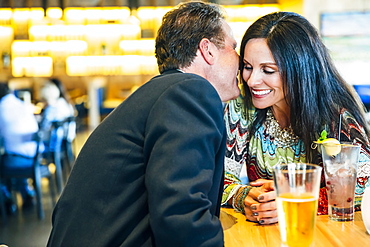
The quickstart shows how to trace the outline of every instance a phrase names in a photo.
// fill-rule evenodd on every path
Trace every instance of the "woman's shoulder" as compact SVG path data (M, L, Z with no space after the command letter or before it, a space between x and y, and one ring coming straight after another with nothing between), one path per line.
M346 109L342 109L341 112L341 121L347 126L351 127L355 127L359 130L363 131L364 126L361 125L356 117L351 112Z
M368 148L370 152L370 148L369 137L365 129L366 127L367 126L362 126L352 113L345 109L342 109L341 114L341 119L342 123L341 128L341 132L351 141L355 140L365 143Z

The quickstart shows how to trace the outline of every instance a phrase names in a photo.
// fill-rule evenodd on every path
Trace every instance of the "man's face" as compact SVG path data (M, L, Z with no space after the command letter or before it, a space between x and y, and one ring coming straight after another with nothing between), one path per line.
M236 49L237 43L234 37L231 28L224 20L223 24L223 28L225 35L225 44L224 48L218 50L217 57L212 74L212 79L210 79L211 84L214 86L220 96L221 100L224 102L238 97L240 93L240 90L238 86L238 80L237 78L239 66L239 56L235 49Z

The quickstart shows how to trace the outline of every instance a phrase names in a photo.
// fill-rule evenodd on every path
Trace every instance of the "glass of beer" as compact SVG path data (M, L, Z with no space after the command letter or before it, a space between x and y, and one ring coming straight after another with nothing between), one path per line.
M320 181L322 169L320 166L304 163L289 163L287 164L278 164L273 167L273 171L274 183L277 196L276 200L278 213L279 226L281 239L284 246L295 247L310 247L313 241L319 195Z

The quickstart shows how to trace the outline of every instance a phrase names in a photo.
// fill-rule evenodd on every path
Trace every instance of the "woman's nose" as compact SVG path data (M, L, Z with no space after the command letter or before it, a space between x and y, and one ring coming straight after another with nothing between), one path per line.
M253 87L253 86L261 84L263 82L261 74L254 70L250 75L248 79L246 80L248 85L248 86Z

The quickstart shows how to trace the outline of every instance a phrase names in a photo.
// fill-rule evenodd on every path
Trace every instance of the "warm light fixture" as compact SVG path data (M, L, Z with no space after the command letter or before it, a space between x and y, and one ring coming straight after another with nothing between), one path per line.
M144 32L151 32L147 35L150 36L155 37L156 33L156 32L161 24L162 18L166 12L167 12L174 7L139 7L137 11L137 15L141 23L141 26Z
M53 7L51 8L47 8L46 12L46 16L52 19L61 19L63 15L63 10L61 8Z
M14 36L13 30L11 27L7 26L0 26L0 44L1 42L0 51L2 52L6 52L10 53L11 47L11 45L13 41L13 34Z
M22 76L31 77L48 77L52 76L53 72L53 61L51 57L16 57L12 59L12 75L15 77L24 77Z
M29 28L29 38L31 41L40 40L47 40L48 38L49 33L50 33L53 26L45 25L34 25Z
M17 9L14 9L13 12L12 24L14 29L14 34L16 39L23 39L27 38L28 34L28 26L33 24L31 23L39 23L43 21L44 17L44 10L41 8L21 8Z
M71 56L66 59L66 69L67 75L72 76L83 76L106 75L129 75L152 74L157 74L158 72L156 60L153 56L125 55L123 56Z
M83 8L66 8L64 11L64 19L67 25L68 24L72 24L76 25L77 24L81 24L81 25L85 24L85 20L86 16L85 15L86 13Z
M119 46L121 50L123 55L139 55L150 56L154 56L155 48L155 40L153 39L142 39L138 40L121 40Z
M85 41L89 44L89 48L90 54L95 55L111 55L118 54L119 48L119 42L122 40L135 40L139 39L141 34L141 30L139 25L121 24L108 24L104 25L85 25Z
M85 24L100 24L100 20L102 19L103 12L102 8L98 8L96 7L94 8L85 8L84 13L86 21Z
M50 42L46 41L33 41L35 42L30 42L31 47L30 50L30 56L34 57L41 56L49 56L50 50Z
M11 25L12 15L13 17L13 11L11 9L5 8L0 8L0 25L5 26Z
M258 18L269 13L279 11L279 8L280 9L278 4L269 4L257 5L250 4L246 5L242 5L244 6L236 5L232 5L224 6L225 9L227 13L227 20L230 22L247 22L254 21Z
M124 24L126 21L130 16L130 9L127 7L104 7L102 11L101 22L102 24L107 23L117 23Z
M51 41L50 44L50 55L55 61L59 59L63 60L63 61L69 56L82 56L87 55L87 50L88 46L86 42L85 41L77 40L71 40L67 41Z
M30 56L30 51L32 46L30 41L25 41L17 40L12 43L11 49L12 57L26 57Z
M140 7L132 13L128 7L115 7L65 8L64 13L61 8L53 7L46 10L45 16L42 8L0 9L0 23L11 23L12 27L7 29L0 26L0 37L3 47L12 42L11 51L12 63L14 67L12 72L15 77L24 76L48 75L53 73L53 63L66 65L66 74L72 76L117 75L148 75L157 74L158 70L154 54L155 48L155 42L154 38L164 15L171 7ZM236 38L239 42L245 31L251 23L261 16L279 10L279 4L261 4L249 5L238 5L224 6L228 16L228 20ZM19 40L13 41L13 37ZM41 63L44 68L40 68Z

